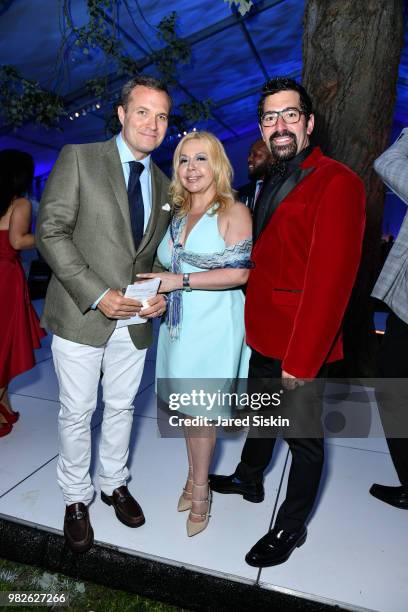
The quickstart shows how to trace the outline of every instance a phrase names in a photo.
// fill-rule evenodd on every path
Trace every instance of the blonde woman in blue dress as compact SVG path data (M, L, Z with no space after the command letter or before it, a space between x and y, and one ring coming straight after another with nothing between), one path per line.
M156 371L156 379L173 379L173 391L180 379L233 379L237 377L247 377L250 350L245 343L244 318L244 295L240 287L246 283L249 276L252 229L252 222L249 210L242 203L236 202L231 187L232 169L221 142L212 134L205 132L191 132L182 139L176 149L173 161L173 177L170 189L174 212L171 224L158 249L158 260L169 272L137 275L141 278L161 277L160 291L169 295L166 321L161 324L158 345ZM178 511L190 510L187 522L187 532L190 537L207 527L211 500L208 481L209 468L215 444L215 426L200 427L184 427L189 465L187 480L178 504ZM187 408L181 408L182 413L199 414Z

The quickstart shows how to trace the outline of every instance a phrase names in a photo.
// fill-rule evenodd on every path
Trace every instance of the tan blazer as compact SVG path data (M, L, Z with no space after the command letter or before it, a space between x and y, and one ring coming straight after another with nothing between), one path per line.
M41 322L44 327L61 337L76 342L93 346L102 346L114 331L116 321L107 318L98 310L91 310L91 306L107 288L122 288L135 281L135 273L151 271L157 247L163 237L169 223L170 213L167 205L169 180L152 162L152 211L145 234L136 253L133 243L126 186L115 137L106 142L77 145L68 145L63 148L47 182L41 202L37 226L37 247L53 271L46 298L44 311ZM152 342L152 326L150 321L144 324L129 326L129 332L133 342L139 348L146 348Z

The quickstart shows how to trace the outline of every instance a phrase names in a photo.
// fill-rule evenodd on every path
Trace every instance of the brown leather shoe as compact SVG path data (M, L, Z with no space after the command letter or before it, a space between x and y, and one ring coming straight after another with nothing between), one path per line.
M102 490L101 495L101 500L109 506L114 505L115 513L119 521L129 527L135 528L145 524L145 518L142 510L140 506L130 493L126 485L123 485L113 491L112 496L108 496Z
M72 551L77 553L86 552L92 547L94 539L94 535L90 520L87 506L83 503L74 503L66 507L64 523L64 533L67 544Z

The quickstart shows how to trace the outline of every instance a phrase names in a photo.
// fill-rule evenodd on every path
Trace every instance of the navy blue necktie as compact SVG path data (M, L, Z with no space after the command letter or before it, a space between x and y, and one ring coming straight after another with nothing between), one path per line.
M140 176L144 169L144 165L142 163L135 161L129 162L130 172L128 186L128 194L130 218L135 249L137 250L143 236L144 230L144 206L140 180Z

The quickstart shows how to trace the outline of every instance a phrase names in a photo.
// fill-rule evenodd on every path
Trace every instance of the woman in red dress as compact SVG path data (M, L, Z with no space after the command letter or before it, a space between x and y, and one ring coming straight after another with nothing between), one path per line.
M34 235L30 233L31 223L31 204L25 196L31 186L34 172L33 158L28 154L12 149L0 151L0 437L7 435L19 417L19 413L12 410L8 395L8 385L11 379L34 366L33 348L40 348L40 340L45 334L41 328L36 314L30 301L26 279L20 259L19 250L34 248Z

